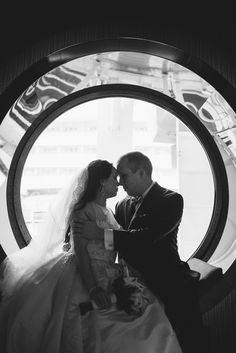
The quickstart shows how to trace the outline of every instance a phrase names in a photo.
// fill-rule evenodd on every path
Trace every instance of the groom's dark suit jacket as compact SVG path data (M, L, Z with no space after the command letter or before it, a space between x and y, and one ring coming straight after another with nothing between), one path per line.
M131 198L128 197L118 203L116 207L115 215L118 222L124 229L124 231L114 231L114 247L122 258L142 275L146 284L153 292L157 297L161 298L164 304L166 313L176 332L181 344L184 353L195 352L206 352L201 348L205 346L203 324L199 304L197 282L187 263L181 260L178 253L177 240L177 235L183 212L183 198L179 193L166 189L155 183L152 187L135 213L132 209Z
M157 183L154 184L134 214L132 208L132 197L127 197L119 202L116 206L115 215L118 222L125 231L114 231L114 248L119 252L119 256L123 258L129 264L141 273L149 286L155 292L160 292L160 284L163 288L163 281L167 283L171 278L176 278L184 273L185 276L189 270L189 266L179 258L177 240L177 235L183 211L183 197L178 193L162 187Z

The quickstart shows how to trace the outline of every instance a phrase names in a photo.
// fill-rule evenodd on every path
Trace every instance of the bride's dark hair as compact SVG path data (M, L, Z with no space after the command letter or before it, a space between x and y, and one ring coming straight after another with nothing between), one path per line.
M107 179L111 175L113 166L112 164L105 160L98 159L89 163L88 167L87 168L88 172L88 176L86 188L84 192L77 205L75 205L76 210L80 210L81 209L89 202L94 200L96 196L97 192L98 192L102 185L102 181Z
M84 190L79 199L73 206L69 213L68 225L64 240L64 244L63 249L67 251L70 247L70 221L73 217L74 212L83 209L85 205L89 202L94 200L98 191L102 186L102 181L108 179L112 172L113 164L105 160L98 159L89 163L86 169L87 171L87 176L86 185Z

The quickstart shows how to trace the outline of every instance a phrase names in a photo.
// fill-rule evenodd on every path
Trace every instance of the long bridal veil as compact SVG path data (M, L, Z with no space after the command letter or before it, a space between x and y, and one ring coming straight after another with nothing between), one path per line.
M63 249L63 245L68 227L71 213L73 211L74 205L78 203L86 188L88 177L88 169L84 168L80 173L73 177L66 187L62 189L50 204L46 221L36 235L31 240L29 244L24 248L19 250L8 256L3 262L0 269L0 287L3 298L8 297L14 293L15 289L21 286L25 280L33 276L34 272L43 265L47 263L47 270L48 272L62 256L68 255ZM37 277L37 281L39 281L43 278ZM73 250L71 247L70 252Z

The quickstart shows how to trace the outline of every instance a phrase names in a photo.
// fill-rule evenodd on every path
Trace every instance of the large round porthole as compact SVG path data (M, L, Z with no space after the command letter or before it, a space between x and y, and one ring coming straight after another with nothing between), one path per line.
M163 184L184 193L186 200L186 214L181 231L180 244L183 257L187 258L194 254L222 267L226 272L233 260L233 251L231 257L225 255L225 240L220 247L223 232L227 232L227 248L233 243L233 228L231 218L234 186L231 181L235 171L235 113L223 96L204 78L190 70L191 60L176 49L158 43L132 39L119 39L78 45L53 54L26 72L7 90L6 95L16 98L14 102L5 101L2 107L2 112L8 108L0 128L2 152L5 157L2 167L0 201L4 203L6 194L8 201L8 212L5 216L5 229L10 233L12 228L20 248L28 243L38 224L43 220L43 200L47 203L50 196L56 193L77 167L75 160L66 160L63 165L51 165L49 156L55 161L55 156L78 153L81 165L103 153L114 162L119 152L123 153L129 150L138 149L149 155L156 166L156 177ZM54 176L61 172L62 180L58 185L50 185L50 176ZM42 183L40 187L35 187L34 177L40 179ZM68 137L77 132L78 144ZM213 72L209 69L211 81L217 82ZM38 211L36 199L42 207ZM53 143L52 135L57 135ZM7 244L3 238L3 248ZM108 147L114 142L114 148ZM61 145L55 142L58 138ZM15 247L11 244L10 251Z

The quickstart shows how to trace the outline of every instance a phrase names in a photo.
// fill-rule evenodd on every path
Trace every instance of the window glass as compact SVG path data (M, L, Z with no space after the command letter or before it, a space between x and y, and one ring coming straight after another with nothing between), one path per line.
M67 111L51 123L43 132L36 141L27 158L22 176L21 193L22 210L28 230L33 237L38 231L40 225L45 219L49 203L53 201L53 197L68 183L72 176L83 168L91 161L98 158L107 159L115 165L120 155L130 151L141 151L149 157L153 164L153 179L163 186L181 193L185 202L184 213L179 233L179 247L182 258L188 258L202 240L208 227L212 212L214 197L213 179L207 158L202 147L192 132L171 113L153 104L129 98L116 98L99 99L79 105ZM108 204L114 211L115 203L126 194L120 186L117 197L108 200ZM200 218L200 223L196 224Z

